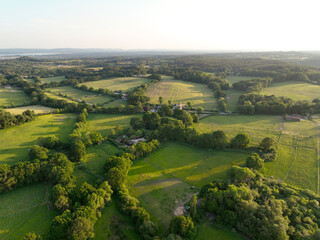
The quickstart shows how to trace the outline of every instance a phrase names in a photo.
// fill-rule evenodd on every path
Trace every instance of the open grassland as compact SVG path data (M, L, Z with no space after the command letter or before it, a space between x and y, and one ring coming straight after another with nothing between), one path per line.
M113 129L117 126L121 127L123 129L128 128L130 125L130 121L132 117L140 117L140 115L133 115L113 114L90 114L87 118L88 126L88 130L93 130L101 132L102 136L107 136L110 132Z
M247 133L250 137L252 141L251 146L257 146L264 137L271 137L275 140L278 151L278 155L275 161L266 163L264 171L266 176L272 176L276 179L279 179L296 186L310 189L316 192L318 191L318 159L317 152L318 150L317 127L315 122L308 121L294 122L283 121L283 117L277 116L258 115L250 116L239 115L237 116L212 116L202 119L195 127L202 132L209 132L217 130L224 130L231 138L238 133Z
M190 101L193 107L201 107L207 110L215 110L217 107L217 102L214 96L214 92L210 89L209 89L207 85L203 84L194 83L172 79L172 78L167 78L149 87L146 92L146 95L150 97L152 103L159 103L159 97L163 97L165 103L168 103L168 99L172 101L172 103L179 104L186 104Z
M275 83L273 84L269 87L262 90L261 94L266 95L274 95L279 97L282 96L290 98L296 101L299 100L307 100L312 101L312 100L320 97L320 86L311 84L309 83L290 81L291 82L287 82Z
M39 105L29 105L31 106L26 106L20 107L4 109L7 111L13 114L20 114L27 110L33 110L36 114L41 113L49 113L54 111L54 108L47 107Z
M21 90L14 89L10 89L0 88L0 107L4 107L17 106L27 104L31 102L31 98L27 95Z
M247 76L237 76L233 75L231 76L227 76L226 79L227 80L232 84L240 81L245 81L257 78L259 77Z
M195 239L198 240L207 240L211 239L218 240L238 240L245 239L242 237L238 234L231 231L223 226L220 226L216 224L204 223L200 225L200 226L198 234Z
M116 100L111 101L108 103L103 105L103 107L125 107L127 105L127 101L124 101L120 99L116 99Z
M101 95L94 93L86 91L80 90L82 89L77 89L70 86L65 86L63 87L49 88L49 93L52 93L51 97L54 97L54 95L61 98L67 98L74 101L84 101L93 104L104 104L114 99L110 97L105 95ZM61 94L62 96L59 95Z
M69 135L72 131L76 120L76 116L72 114L60 114L56 115L52 115L38 116L35 120L21 125L6 129L0 130L0 163L6 163L11 165L17 162L24 161L28 160L29 149L36 144L38 138L41 137L52 136L56 136L62 141L67 141Z
M95 89L103 88L111 90L120 90L125 91L125 92L134 90L136 88L141 85L150 83L150 79L146 78L132 77L120 77L116 78L112 78L101 80L89 82L84 83L83 85L85 85L88 87L92 87Z
M245 92L234 89L230 89L228 90L224 90L224 91L226 95L225 100L226 98L227 104L227 111L235 112L237 109L239 97L244 94L244 93Z
M47 186L43 183L39 184L36 184L23 187L10 192L1 194L0 197L0 239L5 240L18 239L22 239L25 234L29 232L34 232L43 236L46 237L49 231L51 222L55 215L58 214L49 203L49 191Z
M171 142L163 145L160 149L148 156L134 163L129 173L128 183L131 194L139 199L143 207L145 207L152 217L160 223L161 232L165 231L171 218L176 214L181 214L181 208L183 211L183 204L190 199L193 193L199 191L200 187L208 183L214 179L222 178L226 177L227 171L232 165L243 165L248 154L236 152L226 152L201 149L186 145ZM197 186L193 190L191 186Z
M279 116L261 115L255 115L251 116L247 115L233 115L231 116L210 116L200 120L200 123L195 126L198 131L203 132L210 132L218 130L223 130L230 138L234 137L237 133L246 133L250 136L252 143L249 145L256 145L265 137L271 137L277 141L281 132L280 130L283 118Z
M44 83L59 82L65 80L66 80L65 76L57 76L57 77L41 78L41 81Z
M115 224L122 229L123 233L127 238L125 239L132 240L140 240L141 238L134 230L133 226L134 224L129 217L122 215L119 211L116 206L115 200L114 198L110 206L106 206L103 211L100 219L95 223L94 228L95 237L92 239L96 240L100 240L113 239L112 236L112 224L114 225Z
M278 142L278 156L275 161L265 164L265 174L268 176L273 176L277 179L280 179L290 184L306 189L310 189L318 193L318 161L317 130L318 132L317 126L314 122L308 121L302 121L300 122L284 122L283 126L283 130Z

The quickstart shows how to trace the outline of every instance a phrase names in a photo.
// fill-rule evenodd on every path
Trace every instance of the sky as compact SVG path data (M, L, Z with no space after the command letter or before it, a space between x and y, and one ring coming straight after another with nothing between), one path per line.
M320 50L320 22L319 17L320 1L314 0L218 0L9 0L0 0L0 48L106 48L129 49L184 50L239 51L267 51Z

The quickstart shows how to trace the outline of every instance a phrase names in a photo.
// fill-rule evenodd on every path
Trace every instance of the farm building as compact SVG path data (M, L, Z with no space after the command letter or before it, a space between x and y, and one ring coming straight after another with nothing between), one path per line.
M287 115L286 117L285 115L285 120L288 121L293 121L300 122L301 121L301 117L296 115Z

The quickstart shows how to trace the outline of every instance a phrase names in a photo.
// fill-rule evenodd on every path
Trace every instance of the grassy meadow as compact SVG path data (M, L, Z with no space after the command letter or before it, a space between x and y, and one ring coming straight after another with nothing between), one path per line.
M244 92L239 90L234 89L230 89L228 90L224 90L224 92L226 95L225 100L226 98L227 104L227 111L235 112L237 109L239 97L244 94Z
M49 88L49 93L52 93L51 97L54 97L54 95L61 99L62 98L67 98L74 101L82 100L89 103L94 104L104 104L114 99L110 97L105 95L101 95L94 93L86 91L80 90L82 89L77 89L70 86L65 86L63 87ZM64 95L62 96L58 95L60 94Z
M29 158L29 150L32 146L36 144L38 138L41 137L51 136L56 135L61 141L67 141L69 135L72 131L76 120L76 116L72 114L59 114L55 115L46 115L37 117L35 120L21 125L6 129L0 130L0 163L6 163L11 165L18 162L23 161L27 161Z
M187 102L191 102L193 107L201 107L207 110L215 110L217 107L217 102L214 96L214 92L210 89L205 84L201 84L183 81L178 80L174 80L173 77L168 77L158 83L152 85L146 90L146 95L150 97L152 103L159 103L159 98L161 95L166 103L170 100L174 103L179 104L179 103L183 104L187 104Z
M187 145L170 142L165 144L155 152L141 160L136 161L129 172L129 176L128 183L131 194L139 199L141 203L156 221L160 222L161 232L165 231L171 218L176 214L180 214L181 208L185 202L189 200L193 193L198 192L201 187L214 179L226 177L227 171L232 165L243 165L248 154L236 152L228 152L216 151L205 149L200 149ZM190 188L195 185L195 188Z
M116 78L110 78L102 80L95 81L83 83L83 85L85 85L88 87L92 87L95 89L103 88L111 90L121 90L126 92L134 90L136 88L141 85L150 83L150 79L146 78L132 77L118 77Z
M117 126L118 126L124 129L129 127L130 125L130 121L132 117L138 117L141 115L133 115L113 114L89 114L87 118L88 125L88 129L91 130L100 131L103 136L107 136L110 132L113 129Z
M21 90L14 89L10 89L0 88L0 107L4 107L17 106L27 104L31 102L31 97L30 97L27 95Z
M46 107L47 106L35 105L32 105L28 106L19 107L4 109L7 111L13 114L20 114L27 110L33 110L36 114L41 113L49 113L54 111L54 108Z
M290 82L273 83L270 87L263 89L260 93L264 95L274 95L279 97L282 96L290 98L296 101L299 100L305 100L312 101L312 100L320 97L320 86L311 84L309 83L301 82L290 81Z
M44 237L49 233L50 225L52 220L58 213L52 206L49 201L49 189L44 183L40 183L22 187L7 193L2 193L0 196L0 239L4 240L23 239L24 235L29 232L33 232L40 234Z

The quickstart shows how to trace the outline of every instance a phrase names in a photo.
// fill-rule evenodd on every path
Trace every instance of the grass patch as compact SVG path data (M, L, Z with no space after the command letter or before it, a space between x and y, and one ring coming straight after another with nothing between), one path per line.
M25 234L29 232L33 232L40 234L44 237L48 236L51 222L57 213L48 201L49 190L47 186L43 183L39 184L35 184L23 187L10 192L6 193L0 195L0 238L4 240L17 239L22 239Z
M50 96L55 96L67 98L74 101L84 101L93 104L104 104L114 99L110 97L105 95L101 95L94 93L86 91L80 90L82 89L77 89L70 86L65 86L63 87L49 88L49 93L53 94ZM64 95L62 96L58 95L60 94Z
M7 111L13 114L20 114L27 110L33 110L36 114L41 113L50 113L54 111L54 108L46 107L47 106L35 105L30 105L32 106L27 106L12 108L4 109Z
M171 218L173 217L176 210L189 200L193 193L198 192L200 187L214 179L226 177L227 170L233 165L242 165L249 154L234 152L211 151L206 149L201 149L186 145L171 142L163 145L159 150L144 158L135 162L130 170L127 184L130 190L130 194L138 198L143 206L151 215L153 219L160 223L160 229L161 233L165 233ZM191 186L197 186L193 190Z
M232 232L224 227L216 224L204 223L200 225L199 231L195 239L198 240L207 240L211 239L220 240L240 240L244 238L239 235L239 234Z
M183 104L187 104L187 102L191 102L193 107L201 107L207 110L215 110L217 107L217 102L214 96L214 92L210 89L209 89L207 85L203 84L194 83L183 81L178 80L174 80L173 77L167 77L161 81L149 87L146 92L146 95L150 97L152 103L159 103L159 98L161 95L166 103L170 100L174 103L179 104L179 103Z
M111 90L120 90L125 91L125 92L134 90L136 88L141 85L150 83L150 79L146 78L132 77L118 77L116 78L110 78L102 80L95 81L89 82L84 83L83 85L85 85L88 87L93 87L94 89L105 88Z
M289 82L274 83L269 87L262 90L261 94L266 95L274 95L279 97L282 96L290 98L297 101L298 100L306 100L311 101L314 99L319 98L320 86L302 82L289 81Z
M244 92L239 90L234 89L230 89L228 90L224 90L224 91L226 95L225 100L226 98L227 104L227 111L235 112L237 109L239 97L244 94Z
M130 121L132 117L137 117L141 115L133 115L113 114L90 114L87 118L88 126L88 130L93 130L101 132L102 136L107 136L110 132L113 129L117 126L119 126L124 129L130 126Z
M17 106L27 104L31 102L31 98L21 90L14 89L10 89L0 88L0 106L4 107Z
M55 115L49 115L41 116L37 117L34 121L26 123L21 125L6 129L0 130L0 163L13 164L22 161L27 161L28 159L29 150L32 146L36 144L38 137L55 136L59 137L60 140L64 141L68 141L68 136L71 132L76 119L75 115L71 114L59 114Z

